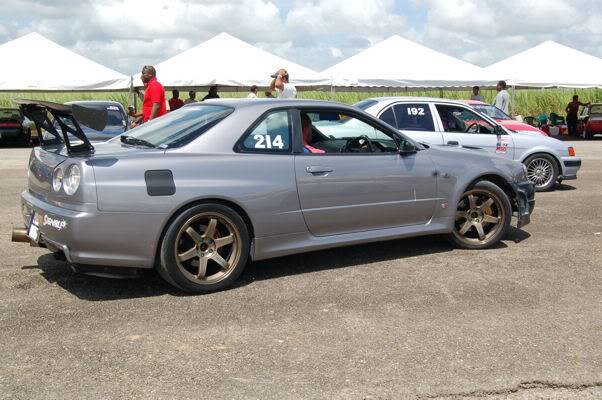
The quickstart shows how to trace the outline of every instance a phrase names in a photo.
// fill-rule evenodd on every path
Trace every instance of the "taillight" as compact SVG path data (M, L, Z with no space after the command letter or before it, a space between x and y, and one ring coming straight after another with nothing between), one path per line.
M0 122L0 127L21 128L21 124L12 122Z
M569 156L575 156L576 152L575 154L575 151L573 147L568 147L568 150Z

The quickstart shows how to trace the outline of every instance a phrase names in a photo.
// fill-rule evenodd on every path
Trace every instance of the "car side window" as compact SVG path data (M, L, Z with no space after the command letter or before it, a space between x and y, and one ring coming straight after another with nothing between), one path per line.
M481 134L494 132L494 126L484 119L475 113L461 106L449 105L443 105L437 104L436 108L439 114L445 132L456 132Z
M403 139L368 123L348 113L339 111L301 111L303 150L304 154L336 154L367 153L378 154L398 152L399 144Z
M406 103L404 104L398 104L394 106L394 111L397 122L398 129L403 130L426 131L434 131L435 129L432 115L428 104L422 103Z
M242 150L246 152L275 153L286 153L290 152L291 146L291 133L289 115L287 110L274 112L269 114L247 134L242 143Z
M393 107L389 107L380 115L379 119L394 127L395 128L397 128L397 123L394 116Z

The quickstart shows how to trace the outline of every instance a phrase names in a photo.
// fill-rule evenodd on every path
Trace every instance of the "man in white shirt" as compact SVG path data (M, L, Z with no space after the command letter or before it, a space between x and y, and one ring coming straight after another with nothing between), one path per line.
M278 94L277 93L277 98L282 99L289 99L296 98L297 92L296 87L289 82L289 77L288 73L285 69L281 68L274 74L270 76L275 79L273 79L270 86L270 92L276 90Z
M509 114L509 110L510 96L506 88L507 86L505 81L499 81L496 87L498 92L495 98L493 105L498 108L502 110L504 113Z
M250 88L250 91L248 95L247 96L248 99L255 99L257 98L257 94L258 88L256 85L252 85Z

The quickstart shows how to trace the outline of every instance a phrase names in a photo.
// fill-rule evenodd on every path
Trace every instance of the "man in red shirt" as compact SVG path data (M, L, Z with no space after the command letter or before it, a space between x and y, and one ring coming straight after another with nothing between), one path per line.
M163 87L156 78L156 69L152 66L144 66L141 75L141 79L146 88L142 106L142 113L143 121L146 122L150 120L161 116L166 113L165 95L165 91ZM133 129L138 123L136 122L131 125Z
M180 99L179 98L179 91L175 88L172 92L172 97L169 101L169 106L171 112L180 108L184 105L184 102Z

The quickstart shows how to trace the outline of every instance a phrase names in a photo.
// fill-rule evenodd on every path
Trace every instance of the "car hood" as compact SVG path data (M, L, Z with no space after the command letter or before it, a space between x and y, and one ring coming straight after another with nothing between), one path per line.
M526 132L533 132L537 133L541 135L546 135L542 131L537 128L525 123L514 120L497 120L498 123L504 127L515 131Z

